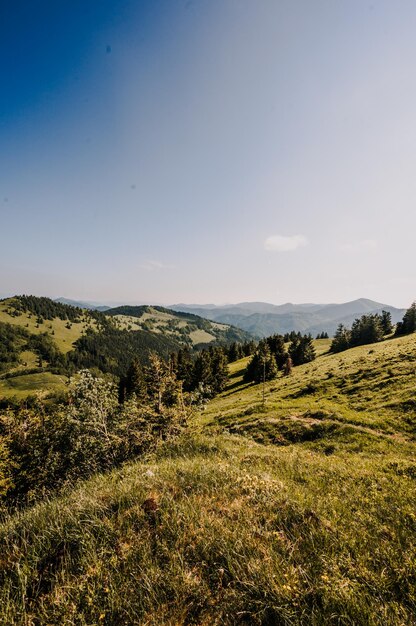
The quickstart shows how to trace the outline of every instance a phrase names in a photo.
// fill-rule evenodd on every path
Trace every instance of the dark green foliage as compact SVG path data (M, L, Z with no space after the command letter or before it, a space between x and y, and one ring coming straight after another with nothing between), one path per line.
M51 336L47 333L43 333L38 335L31 335L27 343L27 348L35 352L38 356L39 360L46 360L50 366L55 368L60 367L64 369L67 362L65 356L60 352Z
M175 359L171 360L174 366L177 378L182 381L184 391L192 392L198 389L203 397L208 398L213 397L224 389L229 376L228 371L228 366L227 349L219 346L211 346L210 348L200 350L194 360L190 351L186 349L179 351Z
M68 305L59 303L45 297L38 297L29 295L23 295L21 296L15 296L12 300L13 307L16 311L21 313L26 312L30 312L38 318L38 324L43 323L44 320L51 320L55 318L74 321L78 320L84 313L82 309ZM95 316L96 311L90 313Z
M380 321L383 332L383 335L388 335L392 333L393 331L393 327L391 313L388 311L383 310L380 317Z
M253 382L258 383L276 378L278 371L275 359L270 350L267 340L261 340L258 345L257 349L248 365L244 375L244 382Z
M364 315L354 321L351 328L350 341L350 347L361 345L379 342L383 337L383 328L381 322L380 316L376 314L370 314L368 315Z
M0 371L5 370L19 363L20 353L24 350L29 350L37 353L39 367L42 367L43 361L47 361L52 368L64 369L66 364L65 356L60 352L50 335L44 333L37 335L31 334L24 328L4 323L0 323Z
M250 340L250 341L243 343L242 346L243 354L245 357L254 354L255 351L257 346L255 341L254 340Z
M74 349L67 355L69 363L77 369L96 367L105 373L110 373L120 376L125 376L132 361L137 357L143 365L148 362L150 352L156 352L167 359L171 353L180 349L181 345L173 338L146 331L132 331L120 330L114 327L109 323L99 333L92 330L87 330L86 334L78 339L74 345Z
M327 332L322 332L317 334L316 339L328 339L329 337Z
M299 365L307 363L313 361L316 357L315 348L314 350L312 335L306 335L301 337L297 337L292 340L288 351L294 366Z
M331 352L335 353L343 351L350 347L350 332L343 324L339 324L339 325L332 341L330 349Z
M233 342L229 347L227 351L227 356L229 363L234 362L244 357L254 354L256 347L256 343L254 340L250 340L250 341L242 343L237 342Z
M6 323L0 323L0 371L2 371L17 364L19 360L19 355L22 349L24 349L30 336L26 329Z
M122 402L134 395L138 400L144 400L147 396L147 385L143 368L139 360L136 357L132 362L127 371L126 376L120 379L119 388L119 397Z
M229 377L228 370L228 360L226 355L223 349L213 347L215 348L210 348L210 353L212 373L212 390L214 394L219 393L224 390Z
M409 308L404 315L403 320L397 324L396 331L396 335L403 335L412 333L416 331L416 302L413 302Z
M244 356L243 350L241 344L239 344L235 342L233 342L230 346L227 353L229 363L234 362L238 360Z
M301 334L300 332L291 331L290 333L285 333L283 337L285 343L291 342L297 339L300 339L302 335Z
M354 321L350 330L340 324L334 336L330 349L331 352L339 352L352 347L376 343L382 340L385 335L392 333L391 314L384 310L381 315L377 314L370 314L364 315Z
M288 354L285 345L284 338L280 335L276 334L266 338L266 340L272 355L275 359L278 369L282 369L287 359Z
M188 348L180 349L177 354L176 365L176 374L179 380L183 381L183 389L186 391L191 391L193 387L193 360L191 352Z

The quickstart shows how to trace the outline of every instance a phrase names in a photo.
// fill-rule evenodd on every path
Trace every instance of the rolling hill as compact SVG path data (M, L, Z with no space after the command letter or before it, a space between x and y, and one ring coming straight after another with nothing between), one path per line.
M354 301L338 304L296 304L288 303L281 305L276 305L258 302L219 306L211 305L188 305L184 304L172 305L171 309L202 315L211 320L232 325L242 329L257 337L262 337L277 333L284 334L293 330L314 335L323 332L333 335L339 323L350 326L354 320L364 314L373 313L379 313L383 310L391 312L393 324L403 319L404 310L363 298Z
M235 341L244 341L252 338L240 329L203 319L195 315L180 313L157 307L120 307L103 312L74 306L44 298L29 296L17 296L0 301L0 335L2 347L0 351L0 398L13 396L21 398L35 391L58 391L65 388L67 374L82 368L97 368L104 373L123 375L134 357L146 360L151 350L166 357L184 347L188 347L192 350L208 345L226 344Z
M2 624L13 626L24 623L73 624L219 625L290 626L316 625L392 626L416 624L416 521L415 398L416 338L416 334L332 355L323 352L315 362L295 368L292 374L266 383L264 404L261 386L242 383L245 359L231 365L230 386L193 419L186 432L175 440L161 442L156 452L105 475L99 475L62 494L15 514L5 513L0 523L0 599Z

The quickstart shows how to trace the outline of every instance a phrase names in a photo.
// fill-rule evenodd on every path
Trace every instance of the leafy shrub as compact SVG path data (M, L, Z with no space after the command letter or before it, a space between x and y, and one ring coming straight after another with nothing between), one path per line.
M0 416L0 496L8 496L9 501L16 502L33 499L99 471L105 471L152 448L160 441L176 435L186 423L186 409L184 404L167 406L154 399L158 392L155 385L155 397L150 396L147 404L138 403L134 396L120 406L118 402L118 389L114 384L93 376L90 371L83 371L71 382L67 404L61 404L49 413L41 403L30 409L23 408L15 412L9 410Z

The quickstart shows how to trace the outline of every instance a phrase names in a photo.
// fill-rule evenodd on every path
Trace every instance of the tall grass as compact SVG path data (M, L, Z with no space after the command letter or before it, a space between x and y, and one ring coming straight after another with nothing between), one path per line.
M164 445L141 462L131 463L110 474L92 478L61 496L13 515L3 514L0 524L0 624L7 626L75 625L233 625L238 624L300 626L411 626L416 624L416 520L415 397L416 335L331 356L321 355L314 364L296 368L291 377L269 382L264 407L258 387L241 384L243 362L234 364L230 386L195 421L188 433Z
M47 502L12 517L5 517L0 527L1 552L0 571L2 585L0 599L2 624L304 624L405 625L415 624L416 598L416 531L414 474L408 469L414 466L404 450L368 456L326 455L298 444L281 448L256 444L241 437L192 435L166 447L146 462L129 465L105 477L96 477L64 497Z

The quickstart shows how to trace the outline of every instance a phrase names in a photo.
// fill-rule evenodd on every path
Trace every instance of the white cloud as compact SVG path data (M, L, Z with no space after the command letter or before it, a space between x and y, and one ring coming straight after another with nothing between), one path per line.
M174 269L173 265L166 264L162 262L155 260L147 260L145 261L139 265L139 268L147 271L164 270L168 269L169 270Z
M364 250L375 250L378 245L376 240L372 239L367 239L352 243L346 243L341 245L340 248L343 251L352 252L356 252Z
M292 251L302 247L306 246L308 242L305 236L301 235L285 236L278 235L274 235L267 238L264 243L264 248L268 251L276 251L281 252Z

